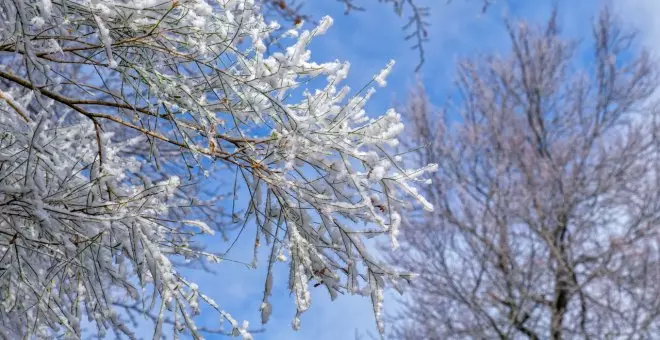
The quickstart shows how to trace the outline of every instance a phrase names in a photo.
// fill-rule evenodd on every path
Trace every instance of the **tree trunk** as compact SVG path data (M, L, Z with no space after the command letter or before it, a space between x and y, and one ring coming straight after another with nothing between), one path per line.
M566 249L567 219L566 214L562 214L558 217L559 223L555 232L553 248L558 252L556 261L556 265L554 297L552 304L551 331L550 340L559 340L563 338L563 331L562 327L566 309L570 299L571 274L569 268L568 255Z

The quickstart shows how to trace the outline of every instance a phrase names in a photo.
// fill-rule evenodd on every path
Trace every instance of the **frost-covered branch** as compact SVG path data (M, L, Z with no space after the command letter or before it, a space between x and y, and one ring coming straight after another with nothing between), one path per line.
M348 62L313 63L307 45L331 26L332 20L325 16L313 30L291 29L275 39L285 48L268 51L266 43L279 24L264 22L259 7L249 0L101 1L57 0L0 0L0 301L1 333L6 336L80 337L82 317L88 318L102 336L107 330L134 337L116 306L139 306L155 317L154 338L158 338L168 322L173 335L183 332L202 338L194 319L203 303L215 310L232 329L230 333L249 340L248 326L240 323L180 274L181 265L196 263L209 269L211 263L229 259L236 240L248 228L255 230L255 261L263 243L271 247L262 308L263 322L268 320L274 260L290 264L290 286L297 305L294 327L300 325L299 316L311 306L310 284L323 285L333 298L339 293L371 295L377 317L385 285L409 278L373 258L363 244L363 238L385 233L395 241L402 211L412 207L414 200L431 209L416 187L433 167L406 168L393 152L404 125L394 110L372 119L365 112L365 104L375 90L370 86L355 94L341 84L348 72ZM218 232L229 242L223 252L206 250L200 236ZM391 64L372 81L383 85ZM220 190L209 190L215 184L222 185Z

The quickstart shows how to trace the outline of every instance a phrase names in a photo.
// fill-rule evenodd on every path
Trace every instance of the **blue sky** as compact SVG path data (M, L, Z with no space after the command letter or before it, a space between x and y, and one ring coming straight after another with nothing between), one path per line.
M368 12L355 12L348 16L344 16L342 4L336 1L307 0L306 11L318 18L326 14L335 18L335 24L326 35L315 39L310 48L315 61L324 61L337 59L350 61L351 69L348 84L355 90L360 88L391 59L395 59L397 63L388 80L388 87L379 90L367 107L369 113L375 116L383 113L397 101L404 101L408 90L415 81L414 69L418 61L417 51L410 50L411 43L404 41L403 20L395 15L391 8L373 0L361 0ZM426 61L420 76L433 101L440 102L451 93L455 61L462 57L475 56L480 53L505 52L508 45L502 19L506 16L537 21L547 18L551 8L552 0L498 0L481 16L481 0L453 0L450 5L443 1L425 0L431 7L429 42L426 47ZM263 333L254 334L255 339L294 340L320 340L353 339L356 331L376 333L369 298L342 296L332 303L321 288L312 288L312 308L302 316L302 328L297 333L291 329L291 321L296 309L286 288L287 282L286 271L283 265L275 276L272 302L273 314ZM218 272L214 275L197 272L186 272L188 277L199 282L200 289L212 297L238 320L249 320L254 329L260 327L259 308L265 275L265 267L252 270L238 264L225 262L216 266ZM660 32L660 23L654 23L652 19L660 13L660 0L613 0L613 6L630 24L641 30L641 39L653 49L654 39ZM590 34L590 22L602 0L559 0L561 22L566 34L573 37L584 37ZM249 227L232 252L232 258L249 263L251 259L254 229ZM204 315L204 324L217 325L219 318L214 312ZM394 307L391 299L385 302L385 307ZM206 339L220 339L226 337L210 335ZM151 333L145 328L145 338L150 338ZM217 250L224 249L224 243Z

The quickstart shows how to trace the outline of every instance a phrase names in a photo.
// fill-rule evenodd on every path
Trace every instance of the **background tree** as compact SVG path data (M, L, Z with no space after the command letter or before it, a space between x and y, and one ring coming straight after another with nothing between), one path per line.
M410 142L421 147L416 153L418 163L437 162L440 166L427 193L436 207L434 212L411 216L402 230L402 250L389 257L399 265L420 275L394 318L398 325L391 335L397 339L648 339L660 337L659 233L660 199L657 124L658 112L653 94L657 91L658 72L647 53L636 49L634 35L621 30L606 9L593 22L593 43L588 61L578 44L561 38L554 13L544 26L507 22L511 51L503 57L492 55L460 63L457 81L460 97L442 111L431 107L421 87L412 93L405 111L411 121Z
M268 321L274 261L290 263L289 286L298 308L292 326L299 327L299 315L310 307L309 285L323 286L333 298L339 293L370 295L378 321L384 286L409 278L371 257L361 240L366 236L388 234L395 238L400 220L398 212L409 208L411 197L432 208L414 187L431 167L408 169L392 151L403 128L398 114L391 110L378 118L367 118L363 107L374 91L370 85L352 95L341 85L349 66L347 62L312 63L307 44L330 27L332 20L326 16L313 31L290 29L276 39L288 48L267 52L266 43L279 25L264 23L260 8L251 0L98 1L60 0L0 0L0 324L0 336L7 338L81 338L83 318L92 323L102 337L108 330L134 338L124 312L138 311L154 320L154 339L161 338L163 324L170 324L173 337L182 332L199 339L204 331L219 331L196 326L194 317L203 304L217 311L230 328L225 333L249 339L248 325L238 322L178 271L187 261L200 264L231 260L229 254L239 236L249 229L254 231L255 267L259 246L264 243L269 246L262 307L262 322ZM240 228L222 252L206 251L199 235L225 231L230 227ZM229 188L218 193L207 189L222 177L229 177ZM392 63L372 80L383 86ZM222 203L225 196L238 203Z

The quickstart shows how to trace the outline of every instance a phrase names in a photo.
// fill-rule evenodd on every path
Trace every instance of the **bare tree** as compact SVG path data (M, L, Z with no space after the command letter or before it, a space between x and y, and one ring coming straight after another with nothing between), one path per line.
M397 322L392 337L399 339L645 339L660 338L660 262L658 225L660 214L657 132L656 120L659 113L652 100L657 87L657 72L647 53L636 51L633 34L622 31L607 10L603 10L593 24L593 45L588 49L594 58L585 63L584 47L561 38L554 12L546 25L533 27L524 23L507 23L512 51L505 57L491 56L460 64L457 80L460 98L443 110L432 109L421 87L414 91L406 108L412 125L411 142L421 146L418 161L440 163L429 193L436 208L434 212L408 218L409 226L402 231L402 249L390 258L420 276L394 318Z

